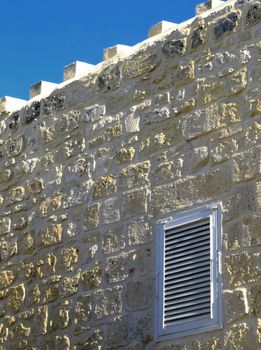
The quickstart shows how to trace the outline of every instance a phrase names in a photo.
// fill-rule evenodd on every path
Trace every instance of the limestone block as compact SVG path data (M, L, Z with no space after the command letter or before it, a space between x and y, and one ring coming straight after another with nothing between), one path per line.
M67 248L63 248L61 253L63 262L63 267L64 265L65 269L68 269L78 262L79 254L79 249L75 247L65 247Z
M261 7L259 3L257 2L252 6L251 6L247 13L246 18L246 26L249 27L253 25L254 25L258 24L261 20Z
M99 210L100 206L99 203L96 203L91 206L87 207L84 214L84 220L83 225L86 230L89 230L97 227L99 223Z
M7 96L0 98L0 113L5 112L10 112L18 110L25 106L27 102L26 100L19 99Z
M96 198L100 198L116 192L116 179L114 175L106 175L108 176L103 176L97 179L94 185L93 193L93 197Z
M134 252L130 252L126 253L124 252L120 254L117 254L119 255L113 257L109 257L107 260L106 273L108 277L110 283L120 282L121 281L125 280L130 276L131 276L135 269L136 260L136 256Z
M63 78L64 76L64 81L66 81L70 79L78 79L90 73L94 72L95 66L91 64L89 64L85 62L80 61L76 61L64 67L64 73Z
M101 266L97 266L93 268L86 271L82 273L82 277L83 285L85 290L89 290L97 288L102 282L102 270Z
M64 336L56 336L56 345L55 349L58 350L69 350L71 349L70 344L70 338L66 335L62 335Z
M11 219L8 217L4 217L0 218L0 235L2 235L10 232L11 226Z
M87 322L90 321L93 315L93 308L92 301L93 297L92 296L88 294L88 295L77 296L77 301L75 307L75 316L76 324L83 322Z
M126 316L120 316L112 319L108 324L106 328L107 332L106 343L110 348L114 348L123 349L118 347L120 346L124 346L122 347L126 349L126 345L128 344L129 334L131 330L131 325L132 319L130 316L124 315Z
M239 182L249 180L261 174L261 147L257 147L246 151L246 152L238 154L234 157L233 162L233 181L235 182Z
M18 250L17 240L13 240L7 239L9 240L2 240L0 243L0 260L3 261L7 260L11 257L17 254Z
M13 272L14 271L8 270L4 271L1 271L0 274L0 287L1 289L5 288L9 286L13 283L15 279L15 276Z
M231 323L243 318L249 313L249 309L247 297L247 292L245 288L240 288L242 289L236 289L233 291L224 291L223 294L224 306L224 310L226 322Z
M120 55L128 53L131 47L130 46L122 45L117 45L104 49L103 54L103 60L106 61L116 56L120 56Z
M119 88L122 77L122 73L120 68L119 65L115 65L111 66L111 65L104 69L98 77L97 80L97 87L98 91L102 92L106 92L113 91Z
M55 94L48 97L43 100L43 111L44 115L49 115L56 111L60 110L64 108L65 100L65 96L63 96L59 94Z
M75 350L79 350L83 349L88 350L100 350L102 346L103 339L103 335L102 330L98 329L96 329L92 331L85 340L86 341L78 342L75 346Z
M159 65L161 61L160 57L155 53L140 52L134 56L133 55L131 60L127 60L123 63L122 72L124 78L128 79L132 79L147 73L149 73L155 70Z
M96 122L104 116L106 112L106 106L104 105L99 105L98 104L85 108L83 118L83 120L87 122L91 121L92 122Z
M60 276L52 276L57 278L52 278L49 280L48 281L46 287L45 285L45 289L43 299L44 302L51 302L58 299L59 295L60 285L59 287Z
M148 38L154 37L155 36L159 34L161 34L168 30L173 29L173 30L177 28L178 26L178 24L172 22L164 21L160 21L151 27L148 34Z
M231 180L230 179L230 170L225 166L224 168L217 168L208 174L200 175L186 179L179 180L172 184L155 187L152 191L152 205L155 212L165 213L171 210L191 205L196 203L199 201L203 201L209 198L214 198L219 194L226 193L230 187Z
M41 81L30 86L30 99L42 94L50 94L56 87L57 89L58 84L52 83L45 81Z
M102 244L103 253L108 254L114 253L123 249L126 245L126 238L123 231L123 227L121 225L113 227L109 228L103 235Z
M261 244L261 224L259 215L253 215L255 214L247 216L243 219L242 236L243 245L249 247L253 246L251 247L260 246Z
M57 244L61 242L62 240L62 225L60 224L55 224L57 225L52 225L48 227L43 229L40 233L41 243L44 246L48 246Z
M216 104L216 103L204 108L200 109L185 116L184 117L181 122L181 129L183 134L186 139L192 139L205 134L216 129L229 125L236 122L240 121L241 117L238 107L235 103L228 103Z
M228 279L229 285L237 287L239 286L248 284L248 283L257 281L261 274L261 266L260 262L261 256L257 253L252 253L248 254L247 252L242 252L244 253L232 254L226 258L225 264L226 274Z
M62 203L62 199L61 195L59 195L53 198L48 198L41 203L40 208L40 215L41 217L45 217L49 216L57 211L60 207Z
M5 146L6 152L8 156L12 157L20 154L22 151L24 147L24 142L25 144L24 137L22 136L20 136L16 138L11 138L6 141Z
M32 179L34 180L27 181L27 185L29 192L30 192L34 194L39 194L44 188L44 180L42 179Z
M39 118L41 111L41 105L40 101L35 101L30 104L30 105L26 107L24 118L24 122L26 125L30 124L35 120Z
M260 317L261 315L261 288L260 284L251 287L250 292L251 308L253 311L255 316Z
M78 291L78 287L80 282L80 278L81 276L79 272L75 275L70 277L64 277L61 284L60 289L60 296L63 298L67 298L72 295L76 293Z
M148 203L149 193L148 189L143 187L143 188L136 189L128 191L123 193L123 214L125 217L134 215L146 212Z
M11 309L15 312L17 312L21 307L24 301L25 297L25 289L24 284L21 284L11 288L10 287L9 298L8 302Z
M178 40L174 40L168 41L163 45L162 50L163 54L167 57L174 57L181 56L185 51L186 46L185 48L186 42L185 44L185 39L180 39Z
M80 124L81 114L81 112L77 110L72 110L71 112L70 110L67 114L63 114L61 121L61 125L60 128L62 132L66 132L70 133L74 130L78 128Z
M25 191L24 187L20 186L19 186L10 190L9 193L8 200L10 204L12 204L23 201L25 197Z
M149 161L146 161L146 162L134 164L122 169L120 173L120 185L124 188L130 189L134 187L138 187L143 186L149 183L149 176L151 165Z
M226 160L231 158L238 150L238 142L233 138L230 138L222 140L213 143L211 146L210 154L214 162L218 163Z
M35 309L35 312L33 322L32 321L33 331L32 329L33 334L38 335L45 334L47 333L48 321L49 312L48 311L48 306L40 306Z
M214 36L216 40L222 39L221 38L225 35L223 34L228 33L234 30L234 29L237 25L238 19L238 14L235 12L231 12L226 16L218 20L214 26Z
M104 224L108 224L119 221L120 219L120 210L119 199L117 198L112 198L105 200L101 208L101 212L102 222Z
M195 79L195 62L193 61L191 61L188 65L184 66L179 66L177 73L175 77L175 82L176 86L181 86L181 85L189 83Z
M205 32L205 28L203 24L199 24L197 28L193 30L191 37L191 49L194 50L198 49L204 42L206 36Z
M152 230L148 223L146 222L144 217L141 217L137 220L133 220L128 223L127 227L127 231L129 243L129 245L138 245L150 242L152 239Z
M93 308L95 316L97 319L101 319L105 317L119 314L122 310L122 287L116 286L118 287L111 288L107 288L100 290L96 291L94 294L93 305L94 303Z
M85 139L83 138L72 138L64 143L64 154L66 158L72 157L73 156L77 154L79 154L83 152L85 148Z
M223 214L225 220L236 218L251 212L257 210L259 203L259 195L258 188L256 184L247 183L241 185L234 189L232 191L231 199L226 202L224 206Z
M135 149L132 147L128 148L122 148L116 152L116 153L114 157L115 161L119 164L131 161L134 158L135 154Z
M236 72L235 72L229 77L228 92L228 96L237 94L242 93L245 89L247 85L247 68L245 67L240 70Z
M224 349L227 350L240 350L242 349L247 350L251 350L256 349L256 339L254 334L254 330L245 323L240 323L242 324L234 325L226 332L225 337L225 345Z
M148 308L152 303L152 292L153 288L152 281L148 280L143 280L141 281L131 281L126 284L125 291L125 301L126 307L127 309L136 310L140 310Z
M37 269L36 267L37 272L37 276L40 278L43 278L55 273L56 263L57 263L57 259L55 255L48 253L45 258L38 259L37 264Z
M11 115L8 120L8 125L11 130L16 130L18 127L20 121L20 117L19 113L14 113L16 114Z
M242 244L243 234L243 227L242 220L237 220L237 221L230 223L224 224L223 228L224 236L223 243L225 248L229 251L231 251L236 250L240 248Z
M219 338L215 337L214 337L209 340L210 341L206 341L202 340L202 341L197 340L193 340L192 343L192 350L221 350L222 348L222 342Z

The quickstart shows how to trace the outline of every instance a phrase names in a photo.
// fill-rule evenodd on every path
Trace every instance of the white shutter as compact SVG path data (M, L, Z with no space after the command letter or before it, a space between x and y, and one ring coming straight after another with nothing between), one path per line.
M217 204L211 206L191 211L158 222L157 261L157 295L158 299L156 311L156 335L158 339L166 337L176 337L197 332L206 331L206 328L210 329L219 328L221 325L221 277L219 271L218 266L221 243L221 225L220 208Z

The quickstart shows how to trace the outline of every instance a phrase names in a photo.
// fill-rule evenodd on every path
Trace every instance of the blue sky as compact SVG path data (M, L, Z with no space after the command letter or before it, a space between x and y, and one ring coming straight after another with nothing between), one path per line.
M77 60L84 61L93 64L99 63L102 59L103 49L116 44L132 45L145 39L150 26L162 20L179 23L194 16L196 4L203 2L196 0L162 0L158 1L152 0L110 1L78 0L1 0L1 18L0 25L1 37L0 60L0 96L10 96L28 99L30 85L42 80L58 83L62 81L64 66Z

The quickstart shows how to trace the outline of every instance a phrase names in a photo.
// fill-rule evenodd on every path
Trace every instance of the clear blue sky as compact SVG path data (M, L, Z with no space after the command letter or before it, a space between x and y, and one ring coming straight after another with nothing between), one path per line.
M28 99L30 85L42 80L53 82L62 82L63 66L78 60L84 61L93 64L99 63L102 59L102 53L104 48L118 44L132 45L145 39L150 26L162 20L179 23L194 16L196 4L204 1L196 0L185 0L181 1L175 0L134 0L126 1L68 0L1 0L1 16L0 27L1 37L0 60L0 97L7 95L20 98Z

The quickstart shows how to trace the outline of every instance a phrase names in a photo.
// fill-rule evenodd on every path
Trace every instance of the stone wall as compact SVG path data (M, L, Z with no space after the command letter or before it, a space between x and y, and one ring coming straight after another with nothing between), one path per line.
M261 223L260 219L261 203L261 1L230 1L212 11L199 6L197 17L187 24L158 35L138 45L136 51L122 58L115 56L102 63L95 72L57 87L55 91L46 97L37 96L18 111L10 113L3 111L0 117L0 300L0 349L126 350L253 350L261 348ZM221 200L223 216L223 329L187 337L174 341L156 343L154 339L155 273L155 221L177 212Z

